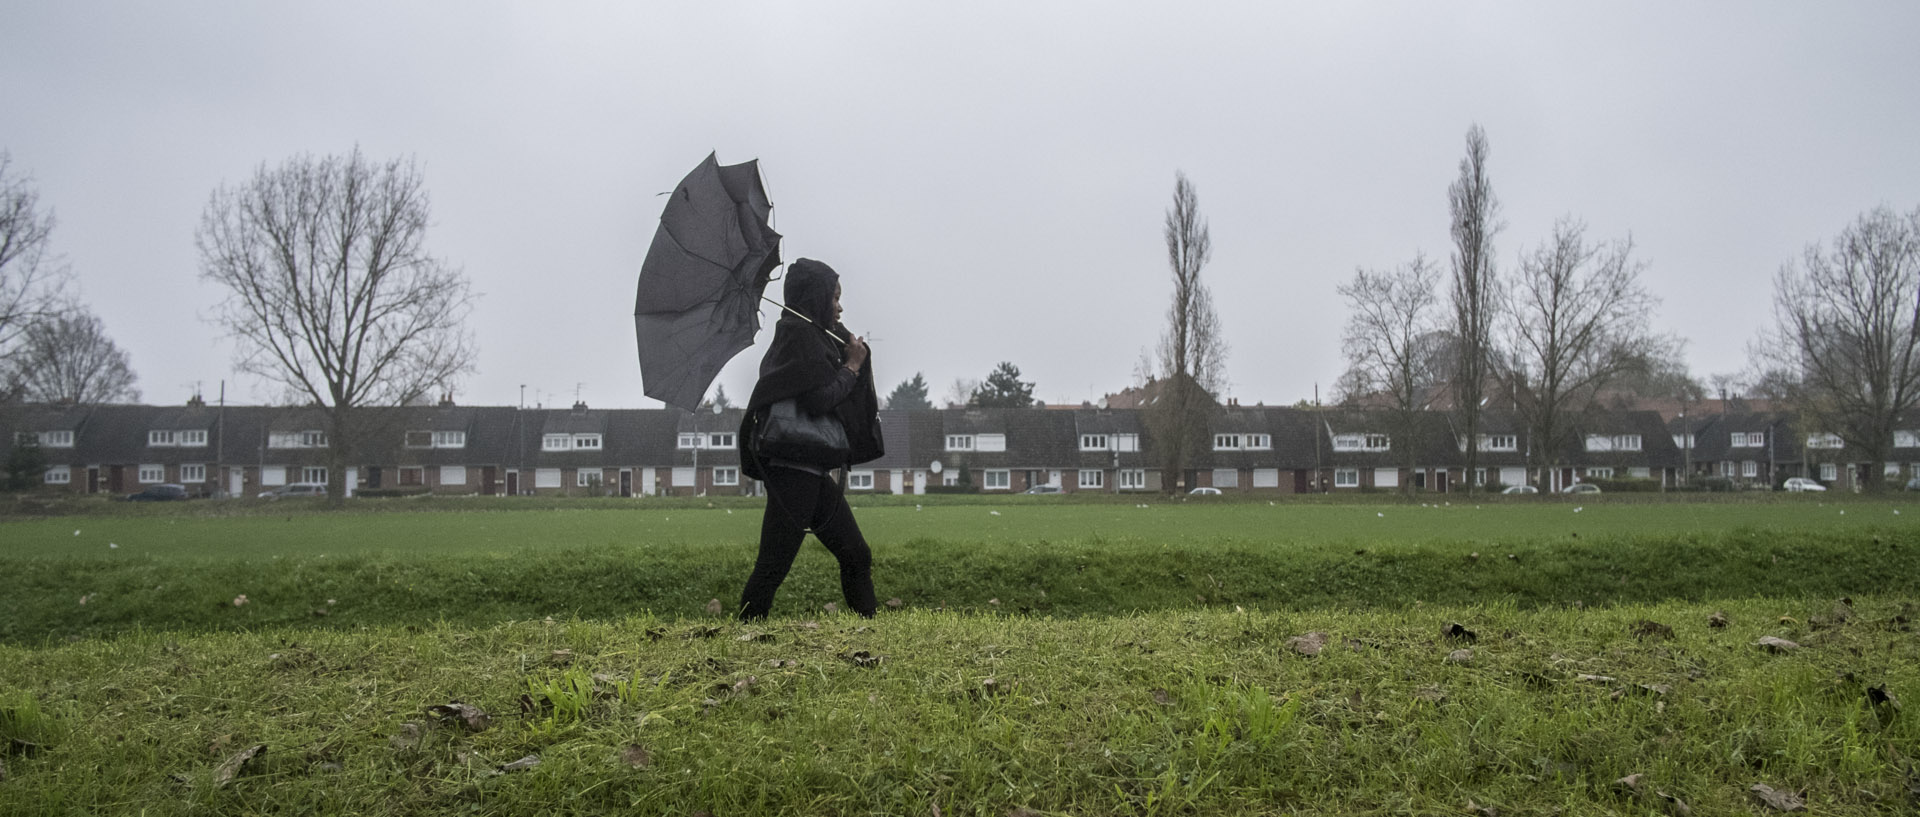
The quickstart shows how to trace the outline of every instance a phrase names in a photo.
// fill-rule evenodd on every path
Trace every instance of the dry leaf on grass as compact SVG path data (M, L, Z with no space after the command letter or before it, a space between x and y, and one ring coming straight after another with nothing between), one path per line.
M1867 687L1866 693L1869 706L1877 711L1885 711L1889 714L1896 712L1902 707L1898 699L1885 685Z
M705 609L708 614L717 616L724 614L724 608L719 599L713 598L707 604Z
M1164 689L1155 689L1151 691L1151 698L1155 703L1162 706L1172 706L1174 701L1170 693Z
M771 643L775 641L775 637L772 633L749 632L735 638L741 642L754 643L758 642L765 643Z
M1652 638L1671 639L1675 636L1672 628L1664 624L1646 619L1640 619L1633 624L1631 631L1636 637L1643 639Z
M1464 648L1453 651L1447 656L1446 661L1452 664L1466 664L1471 662L1473 657L1473 650Z
M885 604L889 609L899 610L903 605L903 601L897 596L886 601Z
M1421 689L1413 693L1415 698L1437 704L1445 701L1448 697L1446 693L1438 687L1429 686Z
M1442 636L1444 640L1472 643L1477 642L1477 634L1456 622L1450 622L1442 628Z
M497 772L503 774L527 770L537 767L541 761L537 755L528 755L518 760L498 766Z
M1631 794L1638 795L1643 793L1644 774L1635 773L1614 781L1614 786Z
M1717 611L1710 615L1707 622L1710 628L1717 629L1723 629L1729 626L1729 621L1723 611Z
M490 716L481 709L453 699L449 704L426 707L425 712L443 721L454 721L463 725L468 731L477 732L486 730L490 725Z
M1763 636L1753 644L1773 653L1784 653L1799 649L1800 645L1794 642L1772 636Z
M402 724L398 732L389 738L389 742L393 749L400 751L409 751L417 748L422 739L424 732L421 724L414 722L408 722Z
M1765 784L1756 783L1749 788L1749 792L1764 805L1777 811L1788 812L1804 810L1805 804L1801 796L1792 792L1779 791Z
M1319 655L1323 650L1329 638L1328 634L1316 631L1289 638L1286 642L1286 646L1299 654L1310 657Z
M653 762L649 751L641 745L629 743L623 748L620 754L621 762L634 769L643 769L649 767Z
M1690 806L1679 798L1664 791L1656 791L1655 795L1662 803L1663 807L1671 817L1689 817L1692 813Z
M238 775L256 758L266 752L267 744L257 744L230 757L226 760L215 770L212 781L216 788L226 786Z
M885 660L885 656L876 656L865 650L859 650L847 654L844 658L857 667L870 668L880 666Z

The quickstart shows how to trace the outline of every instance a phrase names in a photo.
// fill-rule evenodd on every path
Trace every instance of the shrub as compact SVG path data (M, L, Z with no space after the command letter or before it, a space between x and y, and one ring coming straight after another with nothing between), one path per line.
M1657 492L1663 489L1660 480L1645 478L1623 478L1621 479L1589 479L1585 481L1600 487L1603 493L1618 493Z

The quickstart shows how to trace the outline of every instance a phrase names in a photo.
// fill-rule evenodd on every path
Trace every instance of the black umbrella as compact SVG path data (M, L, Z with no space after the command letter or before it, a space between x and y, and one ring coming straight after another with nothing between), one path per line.
M717 373L733 356L751 344L759 326L759 304L773 270L779 265L779 235L769 227L770 205L755 161L722 167L711 154L673 189L640 272L635 312L639 357L645 395L690 411L697 408Z

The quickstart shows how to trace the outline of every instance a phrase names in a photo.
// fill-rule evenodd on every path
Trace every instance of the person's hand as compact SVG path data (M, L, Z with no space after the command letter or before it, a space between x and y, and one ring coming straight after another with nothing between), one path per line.
M868 355L868 348L862 336L855 336L848 343L846 351L848 356L845 365L849 370L857 372L864 365Z

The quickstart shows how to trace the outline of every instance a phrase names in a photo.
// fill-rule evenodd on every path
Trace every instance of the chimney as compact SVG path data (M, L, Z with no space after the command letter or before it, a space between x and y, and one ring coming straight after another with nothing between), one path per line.
M194 393L187 402L187 407L199 408L205 406L204 400L200 394Z
M578 412L582 412L586 411L588 407L586 403L583 401L577 401L573 406L573 411Z
M439 403L439 406L445 408L454 406L454 402L451 393L445 393Z

